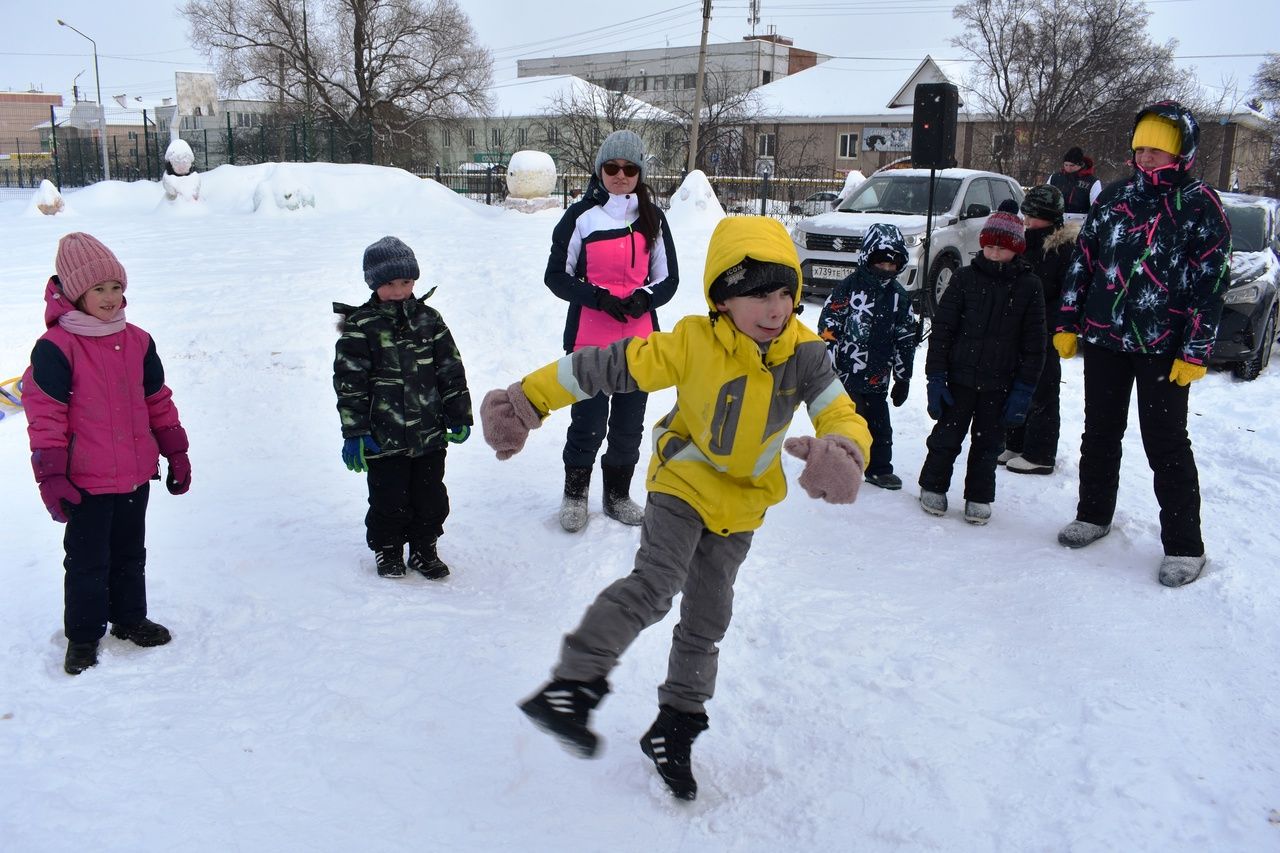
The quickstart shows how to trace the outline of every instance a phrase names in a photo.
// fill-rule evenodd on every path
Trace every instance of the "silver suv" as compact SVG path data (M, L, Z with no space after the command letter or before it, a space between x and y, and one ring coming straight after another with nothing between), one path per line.
M989 214L1008 198L1020 204L1024 194L1018 183L1008 176L992 172L953 168L935 172L932 230L928 286L922 287L919 269L928 205L929 171L921 169L893 169L874 174L833 211L801 220L791 231L803 266L805 298L824 301L836 284L850 274L861 259L862 236L872 224L887 223L897 226L904 236L910 259L899 279L923 311L931 315L954 272L980 250L978 236Z

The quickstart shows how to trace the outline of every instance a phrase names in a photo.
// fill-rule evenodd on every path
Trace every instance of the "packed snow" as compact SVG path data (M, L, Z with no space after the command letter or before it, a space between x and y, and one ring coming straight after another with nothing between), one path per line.
M1280 370L1247 384L1215 370L1191 391L1191 428L1200 470L1209 565L1199 582L1173 591L1157 584L1158 515L1134 417L1127 439L1115 531L1079 553L1058 547L1054 534L1074 513L1082 398L1080 360L1064 363L1062 448L1052 477L999 475L993 521L984 528L921 513L914 484L930 423L924 411L922 347L910 400L894 413L899 493L864 487L853 507L810 501L797 486L770 514L741 570L708 730L693 747L699 800L674 802L636 743L653 718L675 615L646 631L624 656L594 722L607 744L598 761L576 760L522 718L515 705L547 679L562 637L601 588L630 569L639 533L602 516L597 474L587 530L570 536L556 524L568 412L556 412L515 459L498 463L478 434L448 452L452 513L439 549L454 571L447 582L378 579L364 543L365 482L345 468L330 372L336 335L330 303L367 299L359 262L365 245L393 233L415 248L424 276L417 286L446 317L463 355L473 399L559 356L565 306L540 283L558 210L524 214L479 205L402 171L356 166L266 164L205 172L198 201L167 205L160 183L106 183L65 194L66 212L43 217L28 200L0 202L0 382L21 373L43 325L42 293L61 234L86 229L115 250L129 273L127 318L153 334L191 442L193 489L180 498L153 487L148 528L150 615L173 630L172 645L146 650L106 637L98 666L75 678L63 673L61 528L47 517L31 475L24 417L14 409L0 422L1 512L6 519L0 575L0 849L16 851L508 851L1259 851L1280 849L1280 525ZM700 272L719 209L697 185L671 218L683 283L660 323L705 311ZM648 422L668 411L674 394L652 394ZM793 486L802 463L783 459ZM802 412L791 432L812 432Z

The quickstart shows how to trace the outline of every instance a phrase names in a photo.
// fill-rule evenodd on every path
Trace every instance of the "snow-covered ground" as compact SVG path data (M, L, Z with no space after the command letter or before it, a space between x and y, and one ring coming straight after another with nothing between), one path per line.
M1059 548L1054 533L1073 516L1081 413L1080 361L1065 363L1060 469L1051 478L1001 474L993 521L983 529L920 512L914 484L929 427L921 381L895 416L897 469L909 485L897 494L866 487L852 508L811 501L797 487L769 516L741 573L709 729L695 745L699 801L673 802L635 743L654 715L674 615L645 633L624 657L595 721L607 744L599 761L576 760L527 723L514 706L546 678L562 637L601 587L629 570L639 534L600 515L597 480L588 530L566 535L556 524L566 412L555 414L514 460L498 463L478 435L449 453L450 517L440 551L454 569L447 583L378 579L363 544L364 482L344 468L330 373L335 333L331 301L363 301L362 248L387 233L411 244L463 354L474 400L559 355L564 306L540 283L557 210L530 215L483 207L402 172L370 167L266 165L204 173L200 203L167 203L158 184L109 183L67 194L67 213L45 218L23 201L0 201L0 380L20 373L42 328L42 292L61 233L86 229L113 247L130 273L128 318L154 334L192 444L193 490L179 499L153 488L148 537L150 614L173 630L172 645L144 650L107 637L99 666L73 679L61 671L61 527L48 520L32 480L23 416L1 420L0 849L8 851L511 851L1259 851L1280 849L1280 423L1275 416L1280 370L1246 384L1214 371L1191 392L1210 566L1198 583L1173 591L1157 585L1158 516L1135 422L1129 431L1115 532L1080 553ZM685 209L671 214L684 284L661 320L704 311L700 274L715 213ZM667 392L652 395L650 422L671 405ZM802 463L784 459L793 483Z

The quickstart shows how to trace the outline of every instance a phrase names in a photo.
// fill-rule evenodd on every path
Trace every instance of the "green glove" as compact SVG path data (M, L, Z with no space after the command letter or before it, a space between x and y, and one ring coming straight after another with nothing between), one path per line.
M381 448L370 435L364 435L351 437L344 440L342 452L342 459L348 469L354 472L361 473L368 471L367 461L365 457L366 449L370 452L375 454L381 452Z
M465 424L457 427L450 427L446 426L445 436L448 443L455 444L460 444L466 441L469 436L471 431L470 426Z

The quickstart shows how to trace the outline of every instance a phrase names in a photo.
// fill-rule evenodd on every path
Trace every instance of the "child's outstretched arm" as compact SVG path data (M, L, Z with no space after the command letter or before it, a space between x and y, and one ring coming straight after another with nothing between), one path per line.
M506 389L495 389L488 392L483 399L480 409L484 437L487 444L494 449L499 460L505 460L519 452L523 447L531 430L540 426L544 416L535 409L522 389L521 383L514 383Z

